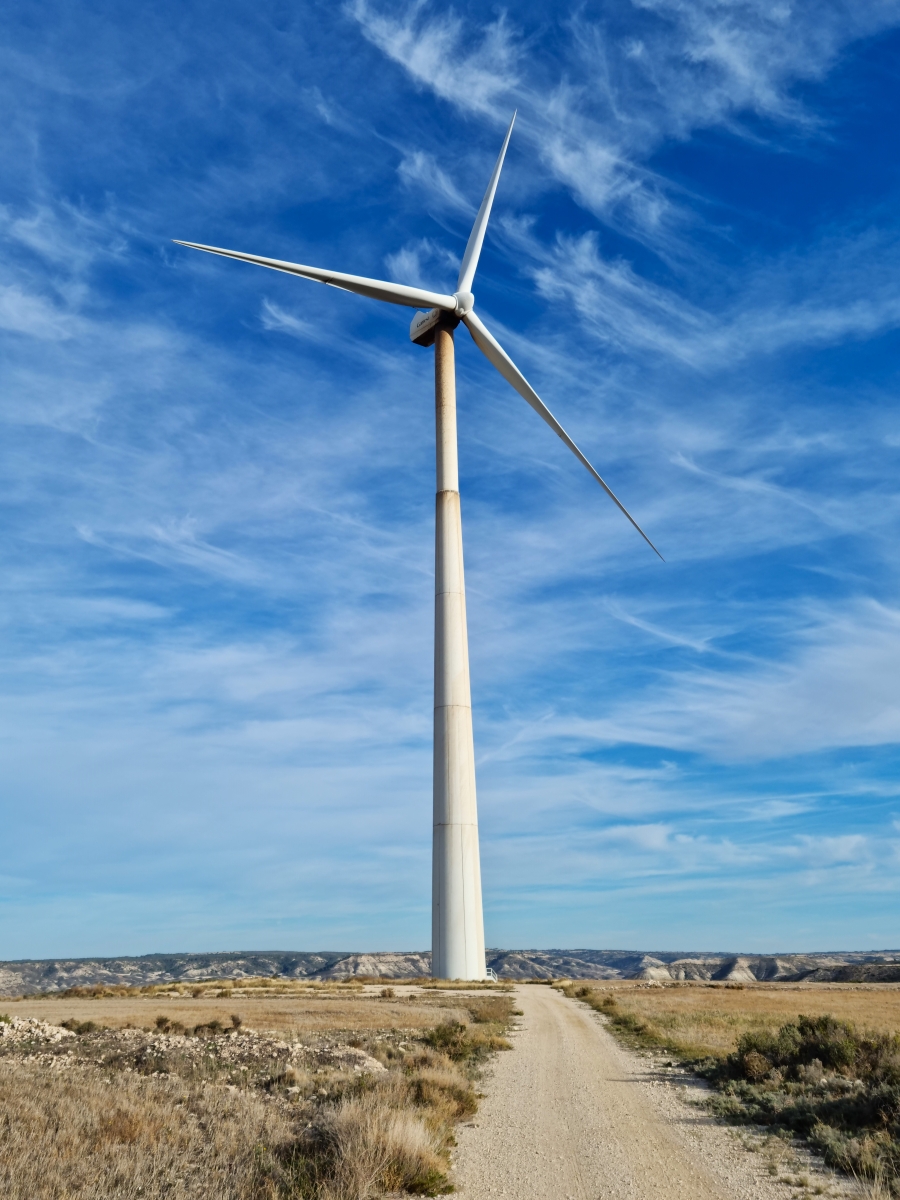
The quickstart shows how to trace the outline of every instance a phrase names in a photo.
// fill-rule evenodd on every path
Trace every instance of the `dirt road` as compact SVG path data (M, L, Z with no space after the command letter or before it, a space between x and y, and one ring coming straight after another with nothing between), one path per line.
M736 1142L733 1134L712 1124L677 1097L674 1089L633 1055L619 1047L591 1010L545 986L519 986L517 996L523 1015L514 1051L500 1055L485 1088L487 1094L473 1123L461 1129L455 1159L457 1187L465 1200L704 1200L785 1200L788 1189L765 1177L759 1155L751 1155Z

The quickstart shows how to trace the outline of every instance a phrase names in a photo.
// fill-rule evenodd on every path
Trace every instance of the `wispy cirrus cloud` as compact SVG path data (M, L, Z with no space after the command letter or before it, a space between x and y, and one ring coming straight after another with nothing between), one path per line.
M0 223L11 328L2 329L0 634L7 877L16 879L9 923L20 954L247 944L419 945L427 942L433 517L432 361L407 339L408 312L170 246L178 235L366 273L448 285L512 107L521 109L479 281L479 306L512 355L668 555L659 567L582 468L459 332L459 424L476 731L489 937L508 943L747 947L783 935L802 948L894 928L897 851L896 409L890 332L896 328L893 182L871 164L889 160L889 85L852 40L892 26L893 6L617 3L548 13L524 6L496 21L465 1L449 14L425 5L248 14L226 3L202 34L167 1L112 18L51 6L45 28L67 33L51 44L19 29L0 142L6 168ZM785 170L798 152L829 166L817 183ZM828 91L849 79L863 107L839 106Z
M507 96L519 83L518 63L521 53L507 17L502 16L474 31L464 18L452 13L442 13L440 19L429 19L426 5L419 0L401 14L380 12L366 0L353 0L348 9L368 38L387 56L405 68L416 82L433 89L439 96L468 111L481 114L494 114L498 98Z
M669 680L659 691L621 707L608 719L594 723L556 721L546 737L568 728L573 735L650 744L710 754L729 760L778 759L844 746L878 745L900 740L900 612L868 601L842 611L810 612L791 628L792 647L774 660L734 666L732 670L690 669Z
M436 289L442 288L447 289L459 268L459 260L452 252L430 239L419 239L408 243L395 253L386 256L385 262L392 278L398 281Z
M576 312L585 328L615 350L627 353L648 350L704 371L745 359L805 346L828 345L875 336L900 326L900 302L894 282L900 263L900 244L895 230L869 230L854 236L836 236L829 231L812 245L766 261L746 263L736 287L711 279L719 304L714 311L694 303L674 281L669 287L641 277L627 260L603 256L596 232L571 239L561 236L549 248L538 241L524 223L507 220L503 228L512 245L527 255L527 271L543 296Z
M266 330L283 332L298 338L315 340L321 336L314 322L300 317L287 311L279 305L265 297L263 301L260 317L262 325Z
M16 284L0 285L0 328L12 333L21 334L42 341L57 341L69 339L75 335L79 323L74 315L62 309L46 298L37 294L30 294Z
M651 0L606 5L600 18L573 13L565 23L570 48L564 77L554 76L551 64L532 60L524 73L524 40L505 17L483 26L457 15L433 17L422 2L389 14L369 0L355 0L348 8L367 38L415 80L458 109L503 121L516 102L523 106L518 132L536 147L546 168L588 209L664 245L669 241L668 225L685 214L670 183L647 166L649 158L666 138L685 139L697 130L719 127L756 139L760 132L744 123L747 116L759 117L804 131L822 127L814 111L797 97L796 84L820 79L850 43L898 24L900 10L894 0L852 9L820 2L764 8L751 2Z
M405 154L400 163L398 170L400 178L405 185L415 192L424 195L427 201L436 206L438 211L445 210L471 218L474 214L474 209L470 201L462 194L448 174L440 167L433 155L420 151L413 151Z

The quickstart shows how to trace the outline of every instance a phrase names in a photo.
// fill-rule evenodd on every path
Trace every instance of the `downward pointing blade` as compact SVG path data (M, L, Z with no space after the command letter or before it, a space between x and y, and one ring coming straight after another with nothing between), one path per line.
M462 318L476 344L494 366L554 431L583 464L657 555L664 561L663 557L641 528L531 387L500 345L473 311Z
M299 276L382 301L410 307L439 308L456 312L457 302L453 296L435 293L423 289L277 260L225 249L173 239L176 244L243 261Z
M472 285L477 267L494 198L516 115L514 112L485 194L478 212L465 250L458 281L457 292L467 293L472 291Z

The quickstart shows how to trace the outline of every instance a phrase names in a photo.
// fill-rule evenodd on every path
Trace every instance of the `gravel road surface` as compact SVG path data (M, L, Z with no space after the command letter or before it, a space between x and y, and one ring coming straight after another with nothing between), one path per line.
M686 1101L685 1092L696 1091L683 1076L619 1047L591 1009L545 986L530 985L517 988L518 1006L523 1012L513 1051L499 1054L484 1087L487 1094L473 1122L461 1128L454 1160L457 1189L465 1200L711 1200L786 1200L793 1190L769 1174L770 1154L748 1152L733 1131L719 1126ZM832 1197L848 1193L829 1173L821 1173L804 1154L801 1168Z

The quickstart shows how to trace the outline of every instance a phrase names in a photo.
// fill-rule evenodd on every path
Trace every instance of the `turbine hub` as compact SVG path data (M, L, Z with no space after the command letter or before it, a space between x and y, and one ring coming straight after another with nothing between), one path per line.
M475 296L470 292L458 292L453 295L456 302L456 315L460 317L466 316L473 310L475 302Z

